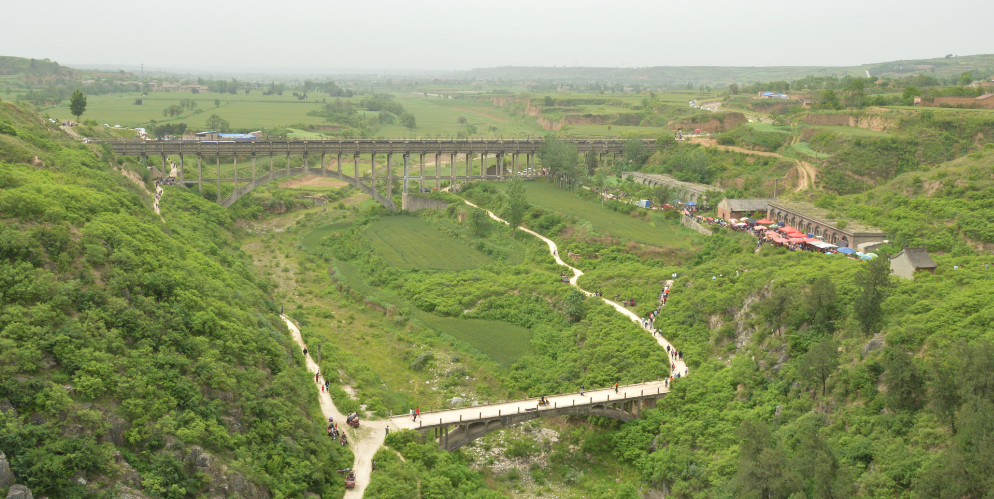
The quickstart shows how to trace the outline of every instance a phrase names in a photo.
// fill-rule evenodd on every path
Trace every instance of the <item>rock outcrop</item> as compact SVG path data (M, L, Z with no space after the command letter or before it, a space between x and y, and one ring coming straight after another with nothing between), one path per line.
M7 398L0 400L0 413L3 413L13 417L19 417L17 410L13 406Z
M34 499L32 492L26 486L22 485L13 485L8 489L7 499Z
M15 478L5 454L0 450L0 489L6 488L15 482Z

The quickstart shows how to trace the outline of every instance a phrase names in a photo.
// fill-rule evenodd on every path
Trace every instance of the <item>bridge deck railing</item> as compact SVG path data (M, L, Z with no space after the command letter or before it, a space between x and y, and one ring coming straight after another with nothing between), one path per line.
M490 403L478 406L457 407L445 409L431 410L421 413L421 417L448 412L462 411L508 404L521 404L529 402L536 402L540 396L535 396L521 399ZM634 400L665 394L669 392L660 390L655 393L644 394L644 392L637 395L620 397L615 400L599 400L579 405L586 405L619 402ZM583 397L587 397L590 394L601 394L606 393L611 394L614 390L613 386L607 388L588 390L584 390ZM661 383L661 378L654 381L626 384L628 385L619 385L619 394L622 388L643 385L652 385ZM579 396L581 392L575 392L561 393L546 395L547 398L565 396ZM395 415L390 418L396 418L409 417L409 415Z

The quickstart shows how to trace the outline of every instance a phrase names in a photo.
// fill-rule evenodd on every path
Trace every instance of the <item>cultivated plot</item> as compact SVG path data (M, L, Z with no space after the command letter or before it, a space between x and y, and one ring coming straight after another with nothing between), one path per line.
M419 218L408 216L385 217L368 227L365 233L370 239L375 249L390 265L403 269L461 270L494 263L494 260L485 254L473 249L442 233Z

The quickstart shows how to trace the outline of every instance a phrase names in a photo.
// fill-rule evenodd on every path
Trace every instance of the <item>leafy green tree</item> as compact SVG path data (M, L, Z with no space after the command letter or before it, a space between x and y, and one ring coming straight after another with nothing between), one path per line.
M220 105L220 100L216 98L215 97L214 102L215 107L219 107Z
M585 155L585 163L587 171L587 176L592 176L596 174L596 170L599 166L599 161L598 154L594 151L588 151Z
M729 85L729 90L731 94L735 95L739 94L740 88L739 90L739 86L737 83L733 83Z
M71 95L69 108L72 115L76 117L76 121L78 122L80 117L85 111L87 104L86 95L77 88L73 92Z
M832 109L839 110L842 106L835 91L831 89L825 89L819 96L819 107L826 109Z
M802 358L799 371L801 377L805 382L815 384L821 384L821 390L823 397L826 393L827 379L835 372L839 365L838 351L833 341L829 340L824 340L814 345Z
M464 116L459 116L457 119L457 123L461 125L463 125L467 124L468 121L466 117Z
M652 198L660 207L670 202L673 196L672 195L673 190L670 186L666 185L659 185L652 188Z
M543 166L547 168L551 174L558 175L563 175L570 180L576 180L586 176L586 168L580 159L578 150L575 144L560 139L550 134L543 143L539 153Z
M396 120L396 116L392 113L385 110L383 110L378 113L377 118L378 122L382 125L389 124L393 124Z
M914 86L908 86L904 88L902 95L902 100L908 100L920 95L918 89Z
M886 364L885 381L887 385L886 403L889 408L895 411L905 410L916 411L920 408L924 383L918 368L909 353L903 349L891 347L886 353Z
M835 329L834 325L835 321L840 314L836 289L832 279L828 276L822 276L812 284L805 301L807 312L811 320L812 327L829 334L833 333Z
M412 130L417 127L416 119L414 115L410 113L403 113L400 117L400 124L404 126L410 130Z
M793 287L784 285L778 285L773 287L769 296L760 303L758 308L761 315L772 327L776 335L780 335L790 313L794 309L793 305L796 295L796 291Z
M224 133L228 132L230 130L230 126L229 122L225 120L216 114L211 114L208 118L205 123L205 127L209 130L215 130Z
M890 270L889 261L885 258L876 258L866 263L857 273L855 277L855 282L861 291L854 305L855 314L864 332L875 333L878 329L883 316L882 304L887 295L888 289L893 285L890 276Z
M967 86L973 84L974 78L971 72L967 71L962 73L959 77L957 83L961 86Z
M524 219L525 215L530 207L526 195L524 183L520 178L515 178L510 182L506 192L507 200L505 203L503 217L510 225L512 229L518 227ZM512 230L512 238L514 233Z
M564 313L571 321L576 322L582 319L584 315L584 302L587 296L573 287L567 294L564 300Z
M484 211L480 209L471 209L469 220L474 233L479 236L484 236L490 227L490 222L489 215Z

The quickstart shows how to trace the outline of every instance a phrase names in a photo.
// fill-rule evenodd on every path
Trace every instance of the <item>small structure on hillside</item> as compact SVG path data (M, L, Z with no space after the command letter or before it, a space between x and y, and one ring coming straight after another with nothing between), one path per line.
M769 203L774 200L767 198L760 198L738 199L724 198L717 206L717 215L724 220L734 219L738 219L751 215L756 212L762 212L764 217L767 210Z
M899 253L889 259L890 261L891 274L906 279L913 279L916 271L926 271L934 275L937 265L932 259L924 247L920 248L906 248Z

